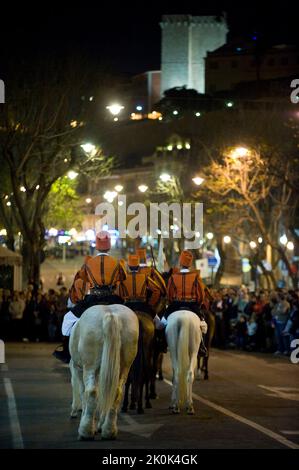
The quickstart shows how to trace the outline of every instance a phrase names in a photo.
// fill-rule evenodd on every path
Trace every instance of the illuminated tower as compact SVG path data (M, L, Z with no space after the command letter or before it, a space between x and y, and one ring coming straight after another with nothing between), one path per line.
M160 24L162 31L162 47L161 70L162 74L161 93L161 97L166 89L184 85L194 89L201 93L205 93L205 58L208 52L213 51L226 43L226 37L228 30L225 17L203 16L179 15L164 15Z

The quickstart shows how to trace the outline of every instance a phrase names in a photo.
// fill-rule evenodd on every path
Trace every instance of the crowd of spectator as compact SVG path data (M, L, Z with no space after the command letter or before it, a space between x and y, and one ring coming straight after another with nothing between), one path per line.
M271 352L277 355L290 355L292 340L299 338L299 290L288 291L280 289L271 291L261 290L249 293L246 287L238 289L225 288L218 290L211 291L214 298L210 309L215 318L215 333L212 345L218 348L225 349L233 348L250 351ZM19 292L11 292L5 289L0 289L0 338L7 340L26 341L59 341L61 337L61 326L64 314L67 312L68 290L61 282L57 281L57 290L50 289L45 293L40 289L35 291L33 285L29 284L26 290Z
M19 292L12 292L6 289L0 289L0 337L5 340L26 341L59 341L61 338L61 325L64 315L67 311L68 289L63 286L56 290L50 288L46 294L40 289L35 291L33 285L29 284L26 290Z
M255 292L248 292L248 288L237 289L222 289L213 292L214 300L210 308L215 317L215 327L214 346L224 349L233 348L250 351L270 352L276 355L289 355L292 349L291 344L293 340L299 338L299 291L278 289L273 291L259 290Z

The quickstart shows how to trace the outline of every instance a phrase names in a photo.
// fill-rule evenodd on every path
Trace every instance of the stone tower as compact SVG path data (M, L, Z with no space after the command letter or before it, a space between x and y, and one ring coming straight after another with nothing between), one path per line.
M205 93L205 58L208 52L213 51L226 43L226 37L228 30L225 18L221 17L207 16L175 15L164 15L160 24L162 31L162 49L161 70L162 74L161 91L161 97L166 89L180 86L184 86L195 89L201 93Z

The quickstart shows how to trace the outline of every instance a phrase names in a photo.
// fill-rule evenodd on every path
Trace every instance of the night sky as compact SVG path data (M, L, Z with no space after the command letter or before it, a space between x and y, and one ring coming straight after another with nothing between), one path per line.
M160 69L160 48L161 34L159 23L163 14L190 14L194 15L219 14L226 10L230 31L233 36L248 35L256 30L267 41L277 43L299 43L298 22L298 12L294 2L280 1L280 5L267 3L260 1L192 1L183 1L179 3L164 1L115 2L98 0L98 2L84 1L77 5L73 2L47 2L31 3L25 2L20 6L14 3L1 12L0 50L2 61L8 56L17 59L29 56L44 60L50 55L61 57L78 54L94 64L105 64L117 73L134 74L147 70Z

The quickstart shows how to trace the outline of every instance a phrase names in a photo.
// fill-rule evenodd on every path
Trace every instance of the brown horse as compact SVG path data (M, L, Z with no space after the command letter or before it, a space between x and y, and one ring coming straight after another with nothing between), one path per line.
M128 377L125 386L125 390L124 399L122 407L122 412L127 412L129 401L129 389L131 385L131 398L130 409L136 409L136 401L137 403L137 414L144 414L143 401L143 389L145 385L145 408L151 408L151 404L149 398L149 386L152 377L153 363L154 334L155 330L153 321L150 315L144 312L135 311L139 321L139 330L138 349L136 357L130 369Z
M207 355L204 357L198 355L197 361L197 366L198 376L200 373L200 371L204 373L204 380L208 380L209 376L208 371L208 367L209 355L212 341L214 336L215 330L215 317L211 311L207 310L205 312L205 320L208 326L208 328L207 332L204 336L204 343L207 350Z

